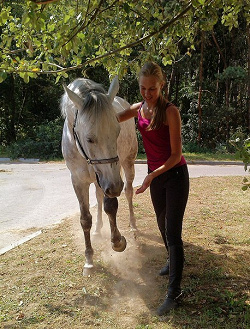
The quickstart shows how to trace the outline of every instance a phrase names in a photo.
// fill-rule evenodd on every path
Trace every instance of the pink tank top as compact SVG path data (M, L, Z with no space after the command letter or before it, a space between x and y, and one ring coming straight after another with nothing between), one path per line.
M171 154L170 136L169 131L169 127L163 124L159 129L147 131L146 129L150 123L150 119L146 119L141 116L141 108L138 112L138 121L137 126L142 136L144 148L147 156L147 162L149 169L153 171L162 165L167 161ZM178 167L187 163L183 155L182 156L180 162L173 167Z

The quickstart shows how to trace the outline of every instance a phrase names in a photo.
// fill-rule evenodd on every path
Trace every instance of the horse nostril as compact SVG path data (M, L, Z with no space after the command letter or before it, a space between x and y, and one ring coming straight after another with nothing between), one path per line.
M119 192L114 190L111 188L107 188L104 192L104 194L110 198L118 197L120 194Z
M105 195L111 198L112 198L120 196L122 189L118 188L115 186L111 186L107 187L104 191Z
M106 194L104 195L110 196L110 188L107 188L104 193Z

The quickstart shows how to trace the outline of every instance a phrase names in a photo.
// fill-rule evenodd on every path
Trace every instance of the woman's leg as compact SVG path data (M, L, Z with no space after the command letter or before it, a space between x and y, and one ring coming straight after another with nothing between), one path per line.
M158 227L160 231L163 240L166 248L167 249L166 262L165 266L159 271L159 275L163 276L169 274L169 268L168 249L168 245L166 237L166 227L165 223L166 205L166 191L163 185L162 177L160 176L161 177L157 177L151 182L150 189L151 198L156 215Z
M174 169L168 172L168 176L164 183L166 200L165 201L166 209L165 218L166 234L166 238L168 242L168 246L175 245L182 245L182 227L183 219L188 197L189 191L189 177L187 167L186 165L179 167Z
M187 166L181 166L183 167L175 168L168 172L167 179L165 180L166 196L166 223L165 221L166 229L166 240L168 241L169 253L169 280L167 296L164 302L158 310L158 314L162 315L168 312L177 306L177 300L181 293L181 289L180 285L181 283L184 260L184 255L182 237L182 224L189 191L189 180Z
M150 193L152 202L156 216L158 227L165 245L166 249L168 248L168 245L166 237L165 214L166 216L166 190L164 186L163 187L163 183L161 175L160 176L153 179L150 186Z

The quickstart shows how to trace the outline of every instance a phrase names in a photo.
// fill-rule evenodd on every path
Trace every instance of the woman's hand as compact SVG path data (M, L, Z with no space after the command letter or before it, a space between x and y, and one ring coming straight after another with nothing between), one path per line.
M153 176L149 174L149 175L146 176L140 188L137 189L135 193L137 194L142 193L149 187L154 177Z
M135 103L130 106L130 110L134 110L138 111L138 110L141 106L142 102L138 102L140 103Z
M130 106L129 108L116 114L118 122L122 122L128 120L133 117L137 117L138 115L138 109L139 109L141 105L141 101L140 103L135 103L131 105Z

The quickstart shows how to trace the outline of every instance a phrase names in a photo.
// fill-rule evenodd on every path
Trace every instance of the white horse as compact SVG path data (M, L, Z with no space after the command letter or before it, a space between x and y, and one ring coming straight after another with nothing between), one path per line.
M117 120L116 113L128 107L129 103L116 95L120 86L117 76L112 82L107 94L101 85L87 79L75 79L68 87L64 86L65 92L61 101L61 112L65 119L62 138L62 152L67 166L71 173L72 182L80 207L80 220L85 239L85 262L83 274L88 274L93 267L93 249L91 243L90 232L92 225L92 217L89 207L89 188L91 183L95 183L97 203L97 219L94 234L100 234L103 225L102 218L102 205L109 218L110 223L112 248L116 251L124 251L126 247L126 240L120 233L117 227L116 220L118 205L117 197L121 194L124 185L120 174L122 165L125 176L125 194L128 201L130 216L130 227L136 230L136 223L132 205L133 189L132 183L135 175L134 162L138 149L134 119L129 120L120 124Z

